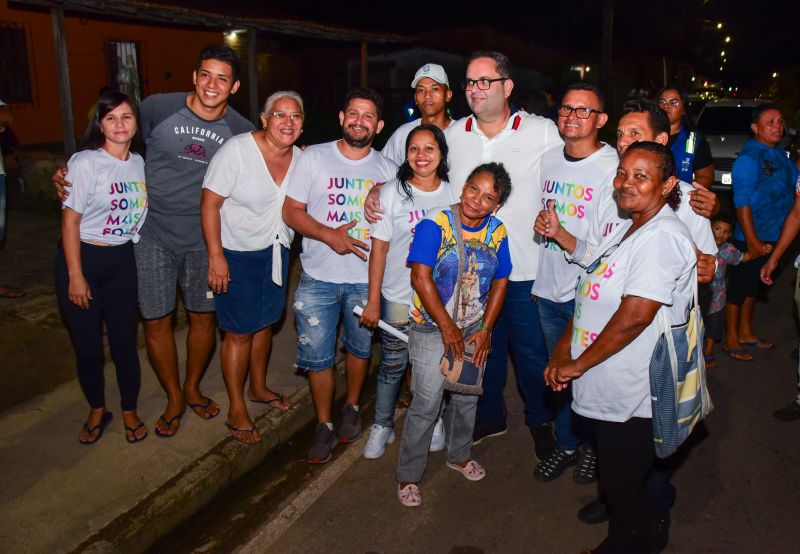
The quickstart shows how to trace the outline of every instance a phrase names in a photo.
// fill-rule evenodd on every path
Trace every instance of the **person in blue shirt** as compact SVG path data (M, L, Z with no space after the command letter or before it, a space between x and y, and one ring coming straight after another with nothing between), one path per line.
M666 112L670 123L670 135L668 145L674 156L677 176L682 181L689 183L695 183L705 188L710 188L714 181L714 170L710 147L705 137L698 132L688 112L688 98L683 88L676 84L669 84L657 94L657 105Z
M794 186L799 169L791 162L783 149L778 146L784 134L784 123L781 113L774 104L762 104L754 109L751 127L754 137L746 143L733 166L733 197L737 218L733 243L738 250L750 253L750 261L730 268L730 278L726 308L726 337L722 349L734 359L745 361L752 360L752 355L743 347L750 346L760 349L772 348L772 344L759 338L752 329L752 321L759 284L759 272L780 235L781 228L792 206L794 198Z

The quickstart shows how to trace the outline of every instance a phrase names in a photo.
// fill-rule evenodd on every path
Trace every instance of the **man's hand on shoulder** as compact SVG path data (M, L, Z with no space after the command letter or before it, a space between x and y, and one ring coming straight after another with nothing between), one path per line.
M716 194L710 190L703 187L697 183L691 183L695 190L689 191L689 203L694 212L703 217L710 218L718 214L720 209L720 203Z
M698 250L696 250L697 264L697 277L698 283L703 284L710 283L714 276L716 269L716 257L710 254L705 254Z
M380 198L380 192L382 184L375 185L368 193L364 205L364 212L365 218L371 225L382 219L384 212L381 207Z
M68 171L67 166L61 166L54 172L52 179L55 190L59 200L63 203L69 195L69 191L66 189L73 185L65 179Z

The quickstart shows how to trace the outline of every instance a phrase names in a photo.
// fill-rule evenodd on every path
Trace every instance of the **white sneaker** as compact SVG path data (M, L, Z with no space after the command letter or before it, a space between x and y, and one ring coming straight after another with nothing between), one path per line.
M445 434L443 422L443 419L440 417L437 421L434 427L433 433L429 450L431 452L437 452L443 450L445 446Z
M373 424L370 429L370 435L364 446L363 453L364 458L371 459L378 459L384 454L386 444L392 443L396 438L392 427L384 427L377 424Z

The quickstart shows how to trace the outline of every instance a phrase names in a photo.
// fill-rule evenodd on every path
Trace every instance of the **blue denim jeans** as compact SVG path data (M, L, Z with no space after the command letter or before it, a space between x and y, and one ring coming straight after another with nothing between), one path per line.
M403 341L386 332L381 331L381 362L378 369L374 423L386 427L393 427L395 407L402 384L405 371L408 361L408 345ZM410 325L409 320L409 305L393 302L381 297L381 319L402 332L408 334Z
M396 474L397 481L418 483L425 472L434 426L438 418L443 396L445 378L438 367L445 350L438 328L421 328L413 324L410 331L409 356L412 366L412 384L413 398L405 419ZM449 463L459 463L470 459L473 433L478 396L451 393L444 419L446 458Z
M509 281L505 300L492 334L492 350L488 358L484 381L484 392L478 404L477 420L504 424L506 420L506 410L503 396L506 383L509 353L514 364L517 386L524 403L525 421L528 427L550 422L552 415L546 404L547 389L543 377L543 371L548 360L547 349L536 306L531 295L533 281Z
M338 323L341 315L344 322L344 347L350 353L359 358L366 359L371 355L371 330L360 325L359 317L352 312L354 305L365 306L368 298L368 284L338 284L315 280L303 271L296 293L293 307L298 339L298 348L295 365L308 371L322 371L332 367L335 363Z
M536 301L542 330L545 338L549 357L553 355L556 345L562 336L568 323L574 318L574 300L561 303L538 297ZM550 392L553 401L552 406L555 413L555 432L558 445L566 450L574 450L579 446L580 441L573 427L575 423L571 406L572 396L571 385L561 392Z

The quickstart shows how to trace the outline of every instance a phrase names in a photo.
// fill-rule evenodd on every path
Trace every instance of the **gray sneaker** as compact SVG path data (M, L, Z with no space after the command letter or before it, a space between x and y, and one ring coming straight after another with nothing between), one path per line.
M334 431L328 428L325 423L318 423L314 435L314 441L308 452L308 462L314 464L322 464L328 462L331 458L332 449L337 445L339 441Z
M362 432L362 420L360 412L355 409L353 405L345 404L342 409L340 426L338 431L339 441L345 443L349 443L353 442L359 438Z

